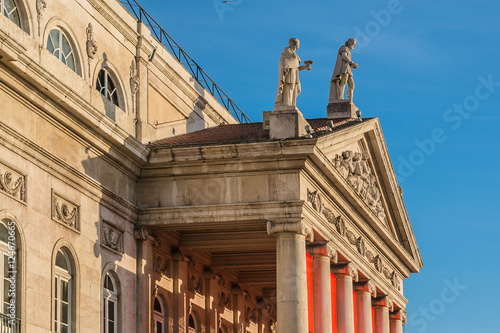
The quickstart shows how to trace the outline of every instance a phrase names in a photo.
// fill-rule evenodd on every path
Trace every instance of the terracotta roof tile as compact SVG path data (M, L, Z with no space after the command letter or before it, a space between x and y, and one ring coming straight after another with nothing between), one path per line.
M170 146L200 144L235 142L239 142L262 141L269 140L269 131L263 129L262 121L255 123L247 123L226 125L222 125L205 129L198 131L156 141L147 145L151 147ZM328 118L317 118L315 119L307 119L308 122L315 131L327 129L328 123ZM350 118L334 119L334 126L343 125L353 119Z

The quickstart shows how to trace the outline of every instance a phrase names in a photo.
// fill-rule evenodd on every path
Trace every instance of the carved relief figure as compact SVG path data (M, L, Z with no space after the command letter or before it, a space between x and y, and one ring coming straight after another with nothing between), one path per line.
M364 200L373 212L381 221L385 222L386 216L381 200L381 193L376 183L376 178L372 173L372 171L368 161L370 157L369 153L365 151L361 153L349 151L343 151L340 157L338 154L333 160L334 166L347 181L351 186Z
M353 99L354 82L351 68L357 69L359 65L351 61L351 50L353 50L356 44L356 39L350 38L345 43L345 45L341 46L337 54L337 58L333 73L331 80L329 102L332 103L344 100L343 98L346 84L348 85L347 98L351 102Z
M301 87L299 79L299 72L305 69L310 70L311 68L312 61L304 61L305 65L300 66L301 58L294 52L299 49L300 43L297 38L291 38L289 41L289 46L284 49L280 57L279 64L279 78L278 89L275 104L275 111L277 106L296 106L296 99L301 91Z

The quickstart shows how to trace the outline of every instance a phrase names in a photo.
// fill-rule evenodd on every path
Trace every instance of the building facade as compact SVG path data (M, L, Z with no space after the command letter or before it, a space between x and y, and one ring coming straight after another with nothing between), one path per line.
M0 43L0 249L3 254L0 332L101 332L106 333L129 332L225 332L347 332L400 333L407 303L403 291L403 280L423 266L378 120L334 117L304 120L299 110L292 113L265 113L263 123L251 123L232 101L134 1L98 0L1 0Z

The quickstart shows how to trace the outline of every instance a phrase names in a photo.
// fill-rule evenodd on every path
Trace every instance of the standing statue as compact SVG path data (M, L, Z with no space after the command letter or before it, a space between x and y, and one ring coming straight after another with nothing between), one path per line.
M289 106L296 107L296 97L301 93L301 88L299 78L299 71L306 69L311 71L311 65L314 61L304 61L304 65L300 67L300 57L294 52L299 49L300 43L297 38L291 38L289 41L289 46L284 49L280 57L279 64L279 80L277 94L275 104L275 108L281 106Z
M356 44L356 39L351 38L346 41L345 45L341 46L338 52L335 66L331 80L329 100L329 103L333 103L343 101L344 92L346 84L348 85L347 96L348 100L352 102L353 98L354 83L351 68L357 69L359 65L351 61L351 50L353 50Z

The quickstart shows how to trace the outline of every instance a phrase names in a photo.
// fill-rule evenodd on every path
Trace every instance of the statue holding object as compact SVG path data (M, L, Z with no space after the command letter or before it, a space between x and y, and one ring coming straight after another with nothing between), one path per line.
M299 49L300 43L297 38L290 38L288 47L284 48L279 61L279 80L277 94L275 104L274 111L296 108L296 98L301 91L301 87L299 79L299 71L305 70L311 70L311 65L314 61L304 61L304 66L300 66L301 58L294 52Z
M341 46L337 54L337 58L330 85L329 103L333 103L346 101L343 97L344 97L345 86L348 85L347 96L347 101L352 102L353 100L353 95L354 85L353 76L351 68L356 69L359 65L351 60L351 50L353 50L356 44L356 39L350 37L345 43L345 45Z

